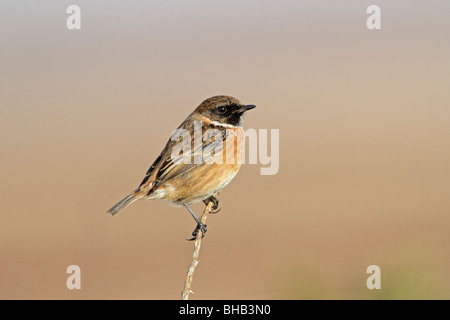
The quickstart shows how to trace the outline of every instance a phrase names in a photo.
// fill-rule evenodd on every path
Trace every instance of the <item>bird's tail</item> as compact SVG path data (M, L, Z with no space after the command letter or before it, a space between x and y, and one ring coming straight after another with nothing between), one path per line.
M110 209L107 212L113 215L117 214L120 211L135 201L139 199L139 197L133 191L133 193L127 196L119 202L116 204Z

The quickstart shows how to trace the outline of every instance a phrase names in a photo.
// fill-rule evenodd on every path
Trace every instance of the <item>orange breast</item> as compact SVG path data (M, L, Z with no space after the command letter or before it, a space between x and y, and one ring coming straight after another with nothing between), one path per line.
M185 172L171 179L162 185L157 189L161 189L157 198L161 198L174 203L195 203L203 200L217 193L231 181L239 171L243 158L244 140L245 142L243 128L227 128L228 132L221 151L214 155L214 162L209 164L205 163L197 165Z

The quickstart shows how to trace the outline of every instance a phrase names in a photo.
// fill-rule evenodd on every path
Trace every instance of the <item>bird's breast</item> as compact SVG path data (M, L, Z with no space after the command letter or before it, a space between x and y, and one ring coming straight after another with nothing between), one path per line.
M221 148L212 152L213 155L204 155L204 161L200 164L196 165L189 170L168 180L153 191L151 197L153 199L164 199L177 204L184 203L195 203L203 200L213 195L221 190L232 181L240 169L243 158L244 142L244 133L242 128L226 128L225 137Z

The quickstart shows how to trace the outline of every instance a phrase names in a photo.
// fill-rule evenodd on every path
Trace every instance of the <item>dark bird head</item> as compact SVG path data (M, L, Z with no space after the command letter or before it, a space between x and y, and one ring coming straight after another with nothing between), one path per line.
M255 105L244 105L239 102L236 98L228 96L215 96L205 100L198 106L194 112L197 116L203 117L215 124L218 125L241 127L243 120L243 114L247 111L255 108Z

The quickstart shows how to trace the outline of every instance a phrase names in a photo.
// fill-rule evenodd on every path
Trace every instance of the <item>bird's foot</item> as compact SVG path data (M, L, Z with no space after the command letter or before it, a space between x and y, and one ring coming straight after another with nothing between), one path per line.
M204 205L208 205L211 202L213 202L213 206L211 208L211 213L214 214L218 213L220 210L220 208L218 208L219 203L219 199L213 196L212 196L202 201L206 204Z
M202 223L200 224L198 224L192 233L193 238L187 239L185 240L191 241L196 240L198 232L201 231L202 235L202 239L205 235L207 230L207 225Z

